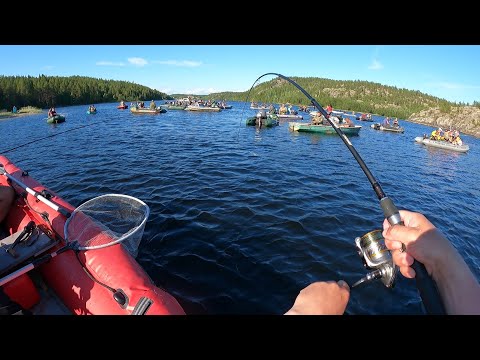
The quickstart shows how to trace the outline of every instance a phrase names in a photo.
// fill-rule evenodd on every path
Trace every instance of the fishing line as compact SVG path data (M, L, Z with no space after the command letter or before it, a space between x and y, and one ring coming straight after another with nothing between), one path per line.
M403 225L403 221L397 208L391 199L386 196L378 182L370 171L367 166L350 141L337 124L330 118L332 114L328 114L318 102L304 89L294 81L283 75L276 73L265 73L256 79L254 84L265 76L272 75L276 76L292 84L305 95L329 123L344 142L367 177L373 188L378 198L385 217L391 225L399 224ZM426 310L430 314L445 314L445 310L436 285L423 264L414 259L412 266L416 273L415 279L418 290ZM386 287L392 287L398 267L391 262L390 267L385 263L378 263L375 271L368 275L371 279L381 278L390 282ZM378 243L370 241L368 245L378 247Z
M255 86L258 81L259 81L261 77L259 77L253 84L246 94L246 97L242 108L242 112L240 116L240 121L238 130L237 135L237 141L239 141L239 137L241 125L244 118L244 115L246 107L247 106L249 97L251 92ZM265 75L267 75L266 73Z
M33 140L18 146L5 150L0 151L0 153L4 154L18 149L31 144L60 135L71 131L76 130L90 126L95 125L99 125L96 123L89 123L91 124L87 124L79 126L75 128L73 128L66 130L40 138Z

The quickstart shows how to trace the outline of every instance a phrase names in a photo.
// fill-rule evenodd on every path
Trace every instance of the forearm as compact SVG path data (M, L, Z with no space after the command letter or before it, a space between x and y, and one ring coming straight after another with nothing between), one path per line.
M447 314L454 315L480 314L480 285L472 272L466 263L457 251L452 251L444 261L436 267L432 275L433 278L436 283L446 309Z

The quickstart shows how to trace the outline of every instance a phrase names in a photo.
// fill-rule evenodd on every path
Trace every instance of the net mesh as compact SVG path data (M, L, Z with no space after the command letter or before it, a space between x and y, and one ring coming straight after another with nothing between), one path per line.
M127 195L111 194L99 196L84 203L75 209L67 220L64 228L65 242L70 243L75 242L75 248L79 250L86 250L103 248L120 242L135 258L138 252L138 247L141 241L147 219L149 215L149 207L143 201Z

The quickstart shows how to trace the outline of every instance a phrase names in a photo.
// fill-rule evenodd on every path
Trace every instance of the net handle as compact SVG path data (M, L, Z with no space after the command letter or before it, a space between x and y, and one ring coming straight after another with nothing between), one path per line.
M123 241L126 237L121 238L106 244L95 246L82 247L77 245L79 244L74 241L69 243L67 239L67 228L70 221L75 216L70 216L65 223L64 230L65 234L64 239L66 245L58 250L33 260L32 262L1 278L0 279L0 286L1 286L36 268L42 264L47 262L58 255L70 249L75 251L80 250L88 250L104 248ZM145 207L145 216L141 223L133 232L127 235L130 236L143 228L149 216L150 212L149 206L144 202L137 198L128 195L114 194L105 194L107 195L102 195L87 201L75 209L71 214L73 215L78 209L94 200L105 197L121 197L130 199L139 203Z

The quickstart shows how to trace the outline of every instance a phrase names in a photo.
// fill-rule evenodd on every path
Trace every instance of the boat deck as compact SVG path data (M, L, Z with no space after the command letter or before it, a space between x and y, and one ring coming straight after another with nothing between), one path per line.
M29 310L35 315L73 315L71 311L67 308L59 298L53 291L53 290L46 285L41 276L38 272L32 270L29 274L36 287L39 292L40 296L40 301Z

